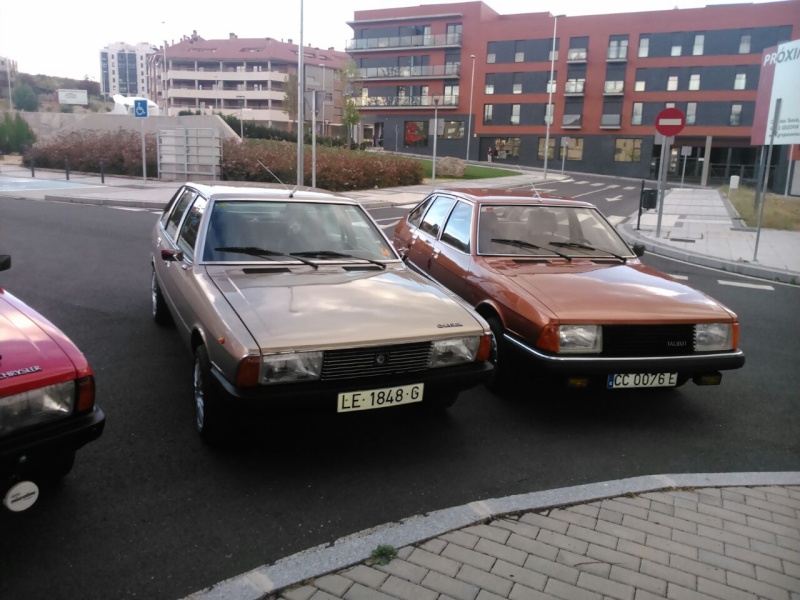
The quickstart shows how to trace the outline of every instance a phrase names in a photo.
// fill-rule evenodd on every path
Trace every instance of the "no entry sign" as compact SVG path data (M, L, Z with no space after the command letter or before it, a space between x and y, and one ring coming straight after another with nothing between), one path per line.
M657 115L655 123L656 128L659 133L666 137L673 137L682 131L685 125L685 115L680 109L674 108L666 108Z

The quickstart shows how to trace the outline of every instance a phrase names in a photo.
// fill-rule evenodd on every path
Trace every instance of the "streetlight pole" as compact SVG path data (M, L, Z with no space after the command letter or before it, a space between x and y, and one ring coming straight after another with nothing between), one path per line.
M469 121L467 135L466 159L468 162L470 155L470 143L472 135L472 120L473 106L474 86L475 64L475 54L470 55L472 62L472 67L470 91L469 116Z
M163 52L163 75L162 90L164 101L164 110L165 116L168 116L168 100L167 96L168 82L168 75L167 56L166 49L168 40L164 39ZM166 25L166 21L162 21L162 25Z
M547 177L549 149L550 130L550 126L554 116L554 112L552 104L552 95L555 85L553 80L554 74L554 69L557 22L558 18L566 15L558 15L554 17L554 23L551 54L551 62L550 77L548 83L548 103L546 113L546 133L544 153L544 181Z
M305 81L303 37L303 0L300 0L300 32L298 49L297 104L297 187L304 185L304 101Z
M245 96L241 95L238 95L237 98L239 100L240 112L240 137L243 142L244 137L243 132L243 113Z
M433 144L433 151L432 174L432 183L435 184L436 178L436 163L437 149L438 127L438 104L441 98L437 95L433 96L434 108L434 121Z

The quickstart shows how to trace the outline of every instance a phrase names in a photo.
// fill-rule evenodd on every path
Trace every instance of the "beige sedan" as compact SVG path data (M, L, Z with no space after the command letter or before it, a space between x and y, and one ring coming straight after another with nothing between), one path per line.
M487 323L458 297L408 270L379 228L356 201L326 193L251 186L186 184L175 193L152 233L152 313L157 324L174 324L196 358L193 376L197 431L209 442L224 435L229 418L252 408L274 410L280 405L305 409L315 406L334 414L415 404L441 408L453 404L459 392L485 381L490 375L491 331Z

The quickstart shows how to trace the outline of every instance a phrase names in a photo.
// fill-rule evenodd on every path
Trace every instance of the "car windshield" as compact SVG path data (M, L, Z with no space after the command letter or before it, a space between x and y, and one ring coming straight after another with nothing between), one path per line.
M632 256L630 249L611 226L595 208L560 205L517 205L483 205L480 209L478 227L478 254L485 255L553 256L579 257L583 256L620 258Z
M207 221L208 227L204 242L203 259L207 262L237 262L297 260L308 263L317 259L343 261L350 259L369 261L384 261L397 259L392 248L359 206L345 204L293 201L226 201L214 201Z

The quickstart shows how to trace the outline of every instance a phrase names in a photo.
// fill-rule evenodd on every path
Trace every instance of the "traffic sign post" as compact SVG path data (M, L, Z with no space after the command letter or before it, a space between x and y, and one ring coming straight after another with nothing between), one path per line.
M146 99L138 99L134 101L134 117L141 119L142 162L143 168L143 180L145 184L147 182L146 161L146 149L145 142L144 119L148 117L148 105Z
M661 154L658 187L659 199L658 213L656 231L656 238L660 237L664 200L666 188L667 162L669 155L669 148L674 140L674 137L682 131L685 125L685 116L683 112L676 108L667 108L658 113L655 122L657 132L663 136L661 148Z

